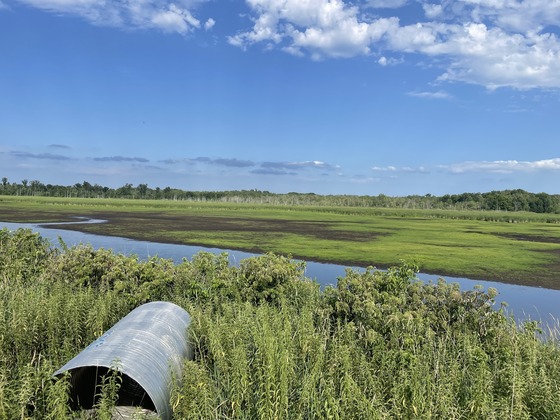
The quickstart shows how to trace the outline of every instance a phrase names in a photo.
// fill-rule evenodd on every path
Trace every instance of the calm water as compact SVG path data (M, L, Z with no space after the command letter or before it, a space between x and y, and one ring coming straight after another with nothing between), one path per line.
M54 244L58 243L58 237L62 238L67 245L71 246L81 243L90 244L95 248L111 249L115 252L130 255L135 255L141 259L157 256L162 258L171 259L177 263L181 262L183 258L191 259L194 254L201 251L217 253L228 252L231 264L236 264L242 259L256 255L240 251L194 246L170 244L133 240L122 238L96 235L47 227L61 224L25 224L0 222L0 229L4 227L13 230L20 228L29 228L39 233ZM509 310L519 319L541 320L547 324L560 320L560 290L554 290L486 281L447 277L444 279L449 283L458 283L462 290L472 290L474 286L480 285L485 289L492 287L496 288L499 292L496 305L498 309L500 302L507 302ZM315 280L322 285L336 284L338 277L344 276L346 266L313 262L306 262L306 276ZM424 281L436 281L440 276L419 273L418 277ZM86 223L99 223L104 221L98 220L91 220Z

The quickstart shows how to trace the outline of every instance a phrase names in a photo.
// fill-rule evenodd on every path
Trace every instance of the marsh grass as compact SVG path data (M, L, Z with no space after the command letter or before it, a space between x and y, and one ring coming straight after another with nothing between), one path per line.
M477 289L463 292L457 286L444 283L426 284L415 280L416 266L404 263L385 272L371 268L363 272L348 270L335 286L324 290L304 276L305 265L274 253L243 260L236 268L229 265L227 256L202 253L179 264L156 258L144 261L83 245L58 250L29 231L2 232L0 238L0 419L43 419L88 418L70 412L68 380L54 379L52 374L136 306L151 300L169 300L187 309L193 318L188 334L196 357L185 362L183 378L177 378L170 402L176 419L431 419L549 419L560 418L560 330L557 325L544 333L534 320L516 324L513 319L491 308L497 291ZM118 393L118 376L109 375L99 390L96 418L109 418Z
M40 221L71 220L72 216L84 216L111 220L107 223L64 227L97 234L127 237L142 240L189 244L262 253L273 252L307 260L365 267L372 265L381 268L397 265L400 260L414 261L422 272L475 279L489 280L559 289L560 283L556 274L560 265L560 215L522 212L475 211L327 206L276 206L268 204L173 201L162 200L72 199L40 197L0 197L0 207L5 221Z

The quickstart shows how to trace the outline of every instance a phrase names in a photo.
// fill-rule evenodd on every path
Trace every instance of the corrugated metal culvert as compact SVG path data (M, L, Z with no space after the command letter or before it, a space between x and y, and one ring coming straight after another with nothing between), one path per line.
M74 409L88 409L93 407L96 401L96 388L101 382L102 377L112 370L117 370L123 375L117 404L121 406L135 406L154 411L164 420L171 419L170 397L173 378L180 378L183 364L186 358L192 359L192 351L187 338L187 329L190 323L190 315L183 308L168 302L151 302L136 308L56 372L55 376L60 377L69 371L71 386L71 395Z

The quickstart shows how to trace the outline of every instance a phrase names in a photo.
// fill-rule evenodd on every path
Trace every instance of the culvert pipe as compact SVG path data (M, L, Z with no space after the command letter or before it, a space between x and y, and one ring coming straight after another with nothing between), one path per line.
M117 406L135 406L155 411L162 420L171 419L170 396L174 378L181 379L183 363L185 359L192 359L192 349L188 343L187 330L191 320L190 315L182 308L170 302L152 302L140 306L132 311L57 371L54 375L61 378L68 371L70 383L70 391L73 409L91 409L96 403L96 389L104 375L116 370L123 376L118 395Z

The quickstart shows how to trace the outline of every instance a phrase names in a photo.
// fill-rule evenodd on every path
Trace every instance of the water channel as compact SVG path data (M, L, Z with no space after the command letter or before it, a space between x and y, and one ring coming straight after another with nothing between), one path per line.
M127 255L134 255L143 260L156 256L172 260L176 263L180 263L184 258L191 259L193 255L201 251L216 253L227 252L231 263L235 265L242 259L256 255L241 251L221 249L133 240L125 238L90 234L76 231L55 229L63 223L45 223L41 224L9 223L0 221L0 229L5 228L12 230L23 228L31 229L50 241L55 247L58 243L58 236L69 246L80 244L89 244L94 248L112 249L116 253L121 253ZM472 290L475 286L480 285L486 290L491 287L496 288L499 293L496 299L496 307L499 308L501 302L507 302L509 311L519 320L535 320L542 321L543 325L557 325L560 318L560 290L555 290L487 281L451 277L445 276L444 279L449 283L458 283L462 290ZM321 263L307 261L305 276L314 280L323 286L335 285L338 277L344 276L346 267L342 265ZM419 273L418 278L426 282L431 281L436 282L440 276ZM102 223L102 220L82 220L73 223ZM350 268L361 270L357 267Z

